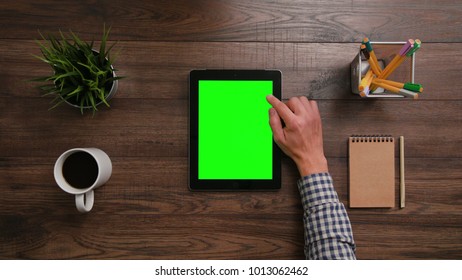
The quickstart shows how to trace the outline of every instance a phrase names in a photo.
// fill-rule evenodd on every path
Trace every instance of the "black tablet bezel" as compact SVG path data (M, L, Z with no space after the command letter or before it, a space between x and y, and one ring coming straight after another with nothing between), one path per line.
M282 82L282 76L280 70L191 70L189 78L189 82L190 86L189 91L189 186L190 190L217 190L215 191L224 190L276 190L281 188L281 152L273 138L273 160L272 165L273 175L273 179L269 180L264 180L260 179L254 180L245 179L239 180L234 179L224 180L198 179L198 142L199 138L198 133L198 85L200 80L251 80L256 81L260 80L264 81L271 80L273 83L273 95L281 100Z

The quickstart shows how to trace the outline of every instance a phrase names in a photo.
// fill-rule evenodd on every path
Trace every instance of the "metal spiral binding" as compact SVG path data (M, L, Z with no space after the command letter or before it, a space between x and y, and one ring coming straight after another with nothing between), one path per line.
M350 138L352 143L361 143L370 142L368 143L376 142L380 143L381 142L394 142L394 138L390 135L352 135Z

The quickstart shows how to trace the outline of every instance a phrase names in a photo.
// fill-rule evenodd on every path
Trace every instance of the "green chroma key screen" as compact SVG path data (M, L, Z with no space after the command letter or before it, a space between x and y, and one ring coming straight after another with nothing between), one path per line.
M198 86L199 95L198 106L198 129L199 133L198 146L198 179L272 179L272 133L269 123L268 112L271 106L266 100L267 95L272 94L273 86L273 81L229 80L225 81L217 80L200 80Z

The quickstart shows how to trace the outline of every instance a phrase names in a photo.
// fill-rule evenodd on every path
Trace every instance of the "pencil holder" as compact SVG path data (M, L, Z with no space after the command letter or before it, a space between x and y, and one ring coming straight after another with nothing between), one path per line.
M396 54L407 42L371 42L374 47L374 52L380 67L383 69L392 61ZM351 89L353 94L360 94L358 87L362 78L366 74L370 67L369 63L361 54L361 50L359 50L357 55L353 60L351 64ZM414 83L415 63L415 52L399 66L389 77L389 79L395 81L403 83ZM379 87L375 91L368 94L367 98L403 98L403 96L390 92Z

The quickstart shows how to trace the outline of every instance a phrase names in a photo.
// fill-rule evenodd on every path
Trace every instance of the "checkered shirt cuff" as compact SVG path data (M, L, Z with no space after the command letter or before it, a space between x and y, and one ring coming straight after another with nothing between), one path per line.
M305 238L305 254L307 259L355 259L355 246L350 222L344 205L339 201L338 196L334 188L331 176L327 173L319 173L306 176L298 181L298 185L302 201L304 212Z
M339 202L338 196L333 186L333 182L331 177L329 173L319 173L306 176L302 178L297 182L299 191L301 196L303 206L305 211L310 207L314 207L318 205L334 202L336 203Z

